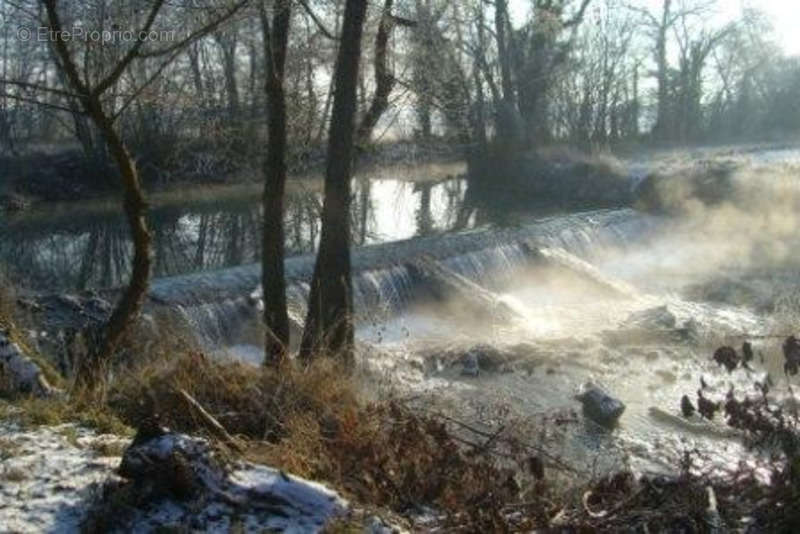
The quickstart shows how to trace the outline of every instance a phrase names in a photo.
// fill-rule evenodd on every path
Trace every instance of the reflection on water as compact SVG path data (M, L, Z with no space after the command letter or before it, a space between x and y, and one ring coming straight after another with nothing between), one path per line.
M29 289L53 291L113 287L127 280L132 253L126 223L121 213L88 213L73 209L67 214L28 216L9 220L0 227L0 261L12 277ZM215 203L203 202L152 209L150 221L153 237L153 276L162 277L258 262L260 258L261 206L257 196ZM453 178L437 181L412 181L362 178L354 181L351 209L353 242L357 245L398 240L465 226L459 217L466 190L466 180ZM320 188L304 187L287 194L285 221L287 255L311 252L318 244L322 198Z

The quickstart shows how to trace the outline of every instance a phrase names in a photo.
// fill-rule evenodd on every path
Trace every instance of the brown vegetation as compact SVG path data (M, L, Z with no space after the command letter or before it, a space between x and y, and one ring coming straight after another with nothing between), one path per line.
M275 466L292 473L328 483L359 505L392 511L415 521L425 509L434 511L430 519L434 524L471 532L516 531L533 528L579 528L603 530L645 526L652 531L679 529L698 532L708 531L711 519L732 526L749 513L761 524L782 528L769 507L780 504L796 518L797 462L775 463L772 485L757 481L753 468L739 468L726 475L704 472L697 466L710 464L697 451L687 455L677 477L635 477L627 472L594 481L577 480L568 467L537 451L536 437L529 444L505 429L514 426L507 421L495 430L484 431L398 400L370 401L361 395L358 380L335 360L319 359L305 369L289 365L280 370L218 361L197 352L166 354L123 372L111 386L108 404L97 408L76 398L69 400L28 400L0 406L2 418L12 417L29 424L76 422L108 432L130 435L131 429L156 422L185 433L205 435L231 454L242 454L246 459ZM749 423L753 418L774 420L774 412L753 410L758 402L728 398L725 409L732 423L766 439L776 427ZM187 409L187 394L236 439L238 451L226 445L196 411ZM718 512L709 516L709 486L718 498ZM557 420L543 419L542 426L560 425ZM751 415L733 418L734 413Z
M131 427L154 417L177 430L213 436L205 422L188 412L181 391L186 391L244 445L244 454L249 460L266 463L303 476L328 482L359 504L388 509L412 519L426 507L436 511L435 523L469 531L495 532L544 527L581 528L603 530L645 527L654 531L681 529L697 532L713 531L715 522L732 528L749 515L760 525L784 530L797 515L798 468L796 419L784 413L767 397L768 388L762 384L759 398L737 397L732 392L720 403L730 425L748 432L754 447L779 439L785 460L764 464L773 473L770 485L758 478L754 467L739 466L727 473L704 471L713 452L688 451L675 477L637 477L624 472L588 483L569 478L569 467L554 460L500 426L496 431L484 431L397 400L371 402L360 395L358 381L334 360L320 359L308 368L285 367L283 371L215 361L196 352L168 360L153 362L128 375L113 387L109 408ZM780 518L770 511L779 505L788 513ZM544 419L542 426L557 425L559 421ZM752 347L744 344L743 352L752 352Z
M422 415L398 401L371 403L361 397L356 379L335 360L319 359L304 369L287 366L280 370L216 361L199 353L189 353L139 367L112 385L105 414L134 428L157 422L176 431L207 436L234 455L235 451L218 441L205 420L187 407L184 392L193 398L237 440L246 459L275 466L298 475L327 482L360 504L390 510L406 515L418 514L425 506L437 510L437 521L469 530L502 531L514 524L520 527L545 524L552 514L553 488L545 484L542 460L532 459L526 447L519 446L516 457L494 455L495 447L505 440L491 435L471 444L455 434L444 419ZM30 404L34 422L50 422L69 415L56 404L52 410L43 410L41 404ZM509 512L525 509L524 520ZM523 496L534 499L533 503L523 502ZM531 472L529 465L539 466Z
M13 317L15 306L15 298L9 285L5 283L1 273L0 275L0 328L8 327L11 317Z

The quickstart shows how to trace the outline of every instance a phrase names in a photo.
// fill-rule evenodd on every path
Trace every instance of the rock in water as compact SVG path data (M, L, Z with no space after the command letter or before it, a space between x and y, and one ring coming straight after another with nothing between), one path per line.
M744 341L742 347L742 360L744 364L748 364L754 359L754 355L752 345L749 341Z
M740 357L734 348L728 346L718 347L714 354L713 358L716 363L725 367L729 373L736 369L740 361Z
M800 369L800 343L795 336L791 335L786 339L782 347L785 358L784 370L787 375L796 376Z
M647 309L630 314L624 323L624 326L653 329L672 329L676 327L677 323L677 319L674 314L670 311L666 305Z
M32 359L25 355L19 345L9 340L9 332L0 329L0 393L10 396L23 395L33 395L39 397L52 396L56 391L47 381L42 373L40 368Z
M698 390L697 393L698 397L697 402L697 407L700 414L705 418L709 420L713 419L715 414L719 409L719 404L711 401L704 397L702 393L702 390Z
M462 368L461 374L464 376L469 376L474 377L478 376L480 370L479 359L479 355L476 349L472 349L461 358Z
M695 408L688 396L684 395L681 400L681 410L684 416L684 417L688 418L692 416L695 412Z
M613 426L623 413L626 407L621 401L611 396L601 388L591 383L587 383L581 388L582 390L575 398L582 403L585 416L597 423L604 426L609 427Z

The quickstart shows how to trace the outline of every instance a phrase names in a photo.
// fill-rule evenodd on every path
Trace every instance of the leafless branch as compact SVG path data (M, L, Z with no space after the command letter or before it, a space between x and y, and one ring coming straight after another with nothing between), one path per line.
M46 108L73 113L76 110L61 105L43 101L35 98L26 97L16 94L4 92L0 92L0 97L7 98L17 101L32 104Z
M10 85L33 91L50 93L68 98L72 98L80 96L65 90L52 87L48 87L40 84L31 83L15 80L0 79L0 85Z
M239 12L244 6L248 4L249 0L241 0L232 6L220 16L204 26L194 31L184 38L168 46L150 51L139 51L136 57L143 58L150 58L160 56L168 55L177 50L181 50L188 45L212 33Z
M297 0L301 5L306 13L307 13L323 35L331 40L337 41L339 39L331 31L327 29L325 25L308 4L306 0Z
M95 86L92 92L93 96L98 96L102 94L118 80L128 66L138 54L145 41L142 39L138 39L108 75ZM137 34L148 33L152 27L160 10L164 3L164 0L154 0L153 4L143 27Z

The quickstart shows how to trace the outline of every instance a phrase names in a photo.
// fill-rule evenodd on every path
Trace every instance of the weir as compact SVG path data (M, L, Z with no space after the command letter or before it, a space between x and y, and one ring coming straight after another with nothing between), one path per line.
M453 287L471 287L465 281L490 289L536 258L540 261L547 256L537 253L542 249L562 249L577 257L588 259L595 252L612 247L621 248L640 242L663 223L664 219L629 209L616 209L557 215L532 220L514 227L481 229L361 247L352 251L354 303L361 320L387 317L400 311L431 284L437 284L446 290ZM154 280L149 294L151 307L175 309L206 344L220 345L241 343L243 338L254 338L252 326L257 324L262 307L260 286L261 266L256 264L215 271ZM311 254L287 258L285 267L290 314L296 328L301 326L315 259ZM447 273L458 279L446 284L435 279Z

